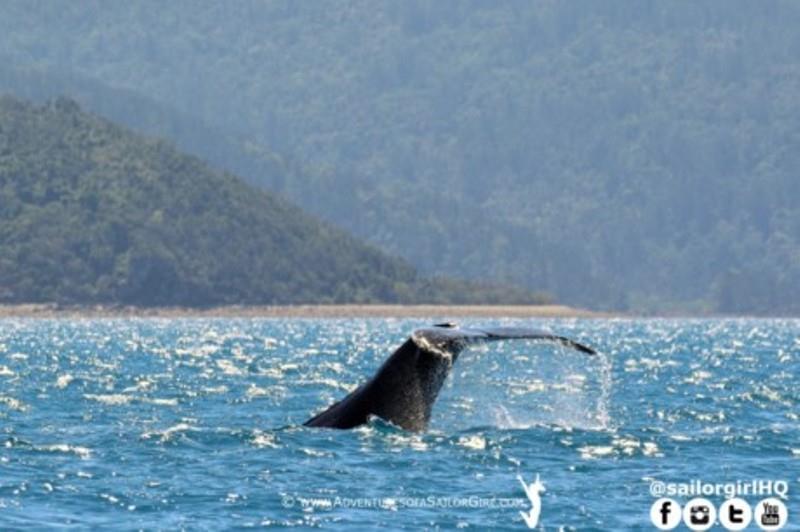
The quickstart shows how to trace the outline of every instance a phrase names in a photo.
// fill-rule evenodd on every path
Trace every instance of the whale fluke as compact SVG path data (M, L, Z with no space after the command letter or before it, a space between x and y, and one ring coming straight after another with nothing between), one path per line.
M377 416L409 431L424 431L430 419L432 407L453 364L462 350L470 345L503 340L537 340L557 343L593 356L594 350L571 339L544 331L522 328L462 329L451 323L442 323L429 328L416 330L383 364L371 379L342 399L303 424L307 426L346 429L365 424L371 416Z

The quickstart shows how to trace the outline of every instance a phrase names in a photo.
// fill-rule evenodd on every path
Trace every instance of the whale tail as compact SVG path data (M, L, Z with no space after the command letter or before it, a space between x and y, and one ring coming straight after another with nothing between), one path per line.
M454 324L448 323L446 327L436 326L434 328L424 329L415 332L414 336L420 335L427 338L443 340L449 344L462 344L462 348L469 345L505 340L532 340L556 343L589 355L595 355L596 351L587 346L569 338L546 331L527 328L511 327L502 327L483 329L465 329L457 328Z
M371 379L344 398L305 422L306 426L348 429L366 423L370 416L377 416L407 430L422 431L427 427L433 405L453 363L463 349L471 345L504 340L529 340L553 342L590 355L596 354L594 350L571 339L548 332L525 328L462 329L451 323L445 323L418 330L387 359Z

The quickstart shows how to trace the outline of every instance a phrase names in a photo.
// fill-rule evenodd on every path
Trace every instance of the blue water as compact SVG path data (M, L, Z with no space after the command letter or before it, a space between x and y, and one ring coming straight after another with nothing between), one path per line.
M545 529L650 529L651 480L727 482L756 479L788 480L790 527L800 524L800 323L794 320L472 320L465 323L542 326L594 346L602 355L593 359L555 346L510 342L462 353L437 403L429 432L413 435L378 421L352 431L304 428L299 424L363 381L415 327L427 325L430 320L322 320L156 319L152 320L0 320L0 529L29 527L203 529L270 526L294 528L372 529L427 528L526 529L518 510L528 508L517 474L529 482L538 474L545 485L540 524Z

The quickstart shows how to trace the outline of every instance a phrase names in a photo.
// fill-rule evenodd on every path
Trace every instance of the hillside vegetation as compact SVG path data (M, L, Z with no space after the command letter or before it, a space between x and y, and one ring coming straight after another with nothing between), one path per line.
M199 159L181 154L167 142L141 137L104 120L82 112L75 102L63 98L39 107L7 96L0 98L0 302L117 303L139 305L207 305L231 303L374 302L534 302L542 299L510 288L478 286L448 279L420 279L412 267L308 216L295 207L228 174L214 171Z
M38 66L15 66L9 61L0 60L0 94L12 94L19 98L41 104L65 96L79 104L82 108L148 136L170 139L179 150L198 156L218 169L240 176L250 176L252 182L258 184L282 182L288 179L288 175L300 171L282 156L246 137L242 137L210 124L200 116L178 110L171 106L131 90L113 87L83 75L57 68L50 68Z
M0 5L0 48L15 68L64 69L114 88L129 90L210 125L246 147L239 172L430 273L446 273L522 284L554 293L560 300L603 308L711 310L744 313L800 313L800 124L800 4L789 0L640 2L636 0L514 2L333 0L325 5L291 1L216 3L195 1L116 3L31 2L10 0ZM296 171L273 171L261 165L275 152ZM191 150L202 157L203 141Z

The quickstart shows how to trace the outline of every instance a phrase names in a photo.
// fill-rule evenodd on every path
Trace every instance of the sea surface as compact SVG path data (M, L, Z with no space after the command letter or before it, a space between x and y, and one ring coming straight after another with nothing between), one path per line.
M463 320L462 326L518 325L549 329L595 347L601 355L590 357L561 347L533 342L505 342L461 353L436 405L430 429L423 434L410 434L379 420L352 431L305 428L301 423L364 381L413 330L433 320L173 319L0 320L0 529L221 529L258 527L342 529L528 529L520 512L531 509L519 479L531 484L538 475L542 483L540 530L649 530L653 483L745 483L753 480L786 481L789 529L800 529L800 320ZM718 506L725 496L708 497ZM761 497L743 496L753 504Z

